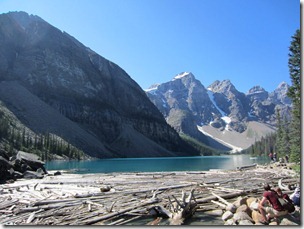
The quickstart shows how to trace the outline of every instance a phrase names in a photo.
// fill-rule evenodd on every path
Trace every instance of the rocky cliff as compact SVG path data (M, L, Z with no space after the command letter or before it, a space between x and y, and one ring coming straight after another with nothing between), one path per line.
M269 93L259 86L255 86L246 93L239 92L229 80L216 81L206 88L196 79L192 73L184 72L175 76L171 81L151 86L146 92L151 101L155 104L162 113L169 124L179 132L189 135L209 145L215 146L213 141L216 140L219 144L223 144L231 149L238 150L249 147L252 143L268 133L274 131L275 125L276 109L280 109L282 115L289 117L290 113L291 104L290 100L287 96L288 85L283 81L274 92Z
M174 129L168 125L162 115L148 98L145 93L127 73L117 65L99 55L68 34L59 30L38 17L22 12L13 12L0 15L0 99L18 118L24 124L35 132L51 132L70 142L91 156L100 157L141 157L164 156L197 155L197 153L182 140Z

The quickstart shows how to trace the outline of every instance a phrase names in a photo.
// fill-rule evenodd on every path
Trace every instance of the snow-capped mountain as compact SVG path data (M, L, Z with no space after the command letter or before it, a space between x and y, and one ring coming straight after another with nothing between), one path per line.
M285 96L289 86L285 83L280 84L274 92L269 93L259 86L255 86L246 94L238 91L232 83L228 80L216 81L206 88L189 72L182 72L174 77L171 81L164 83L154 85L145 91L150 99L158 108L171 126L179 132L189 135L211 146L216 147L214 140L222 146L223 145L235 150L240 150L249 146L256 140L275 129L275 110L278 108L286 114L290 113L291 101Z

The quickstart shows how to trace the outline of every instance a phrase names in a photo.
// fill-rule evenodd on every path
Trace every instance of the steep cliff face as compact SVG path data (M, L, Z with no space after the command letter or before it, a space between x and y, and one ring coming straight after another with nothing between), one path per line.
M29 15L23 12L14 12L0 15L0 70L0 77L1 83L14 81L17 86L22 88L33 97L65 119L77 125L78 131L69 132L69 124L62 137L70 139L77 146L81 148L87 153L99 157L133 157L191 155L196 154L180 138L173 128L167 124L159 111L150 101L135 81L121 68L83 45L74 38L52 26L37 16ZM48 131L39 129L39 125L27 118L32 113L28 110L26 114L18 115L33 129L39 131ZM98 149L86 146L77 140L85 133L97 142L89 142L87 138L81 139L91 145L101 145ZM9 106L14 103L7 96L4 102ZM60 132L60 125L52 128ZM46 114L46 119L53 117ZM80 135L76 138L70 137L74 135Z
M152 86L146 92L151 101L156 105L163 114L170 125L179 132L189 135L209 145L216 146L211 142L216 140L219 144L223 144L235 150L240 150L249 146L256 140L270 132L274 131L276 114L276 109L280 109L283 115L289 117L290 113L291 103L287 96L288 85L285 83L280 84L274 92L269 93L260 86L255 86L246 94L238 91L230 80L216 81L206 88L194 77L192 73L184 72L174 77L171 81Z

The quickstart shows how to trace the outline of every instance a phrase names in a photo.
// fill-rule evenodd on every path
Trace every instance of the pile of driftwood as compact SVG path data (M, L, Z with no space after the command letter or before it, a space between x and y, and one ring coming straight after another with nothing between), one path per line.
M51 173L43 179L20 180L12 184L6 184L0 185L0 224L9 225L146 225L176 225L185 224L197 212L224 211L223 207L217 202L229 199L235 199L240 196L255 197L261 197L263 190L263 183L268 182L276 186L281 177L293 184L300 181L290 169L270 169L260 166L255 166L231 171L214 170L203 172L171 172L137 173L86 174L85 175L64 173L59 176L52 176Z

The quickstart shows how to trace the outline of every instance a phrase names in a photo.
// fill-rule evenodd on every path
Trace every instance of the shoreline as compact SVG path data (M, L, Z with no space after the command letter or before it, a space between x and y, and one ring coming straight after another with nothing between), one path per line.
M268 182L274 187L278 185L278 180L283 177L285 182L299 183L300 179L295 172L282 166L274 167L257 165L256 167L245 168L240 170L183 171L177 172L127 172L75 174L62 171L62 175L54 176L49 175L41 179L22 179L10 184L0 185L0 213L0 224L9 225L145 225L153 222L157 225L168 225L168 220L151 213L155 206L160 206L166 208L170 197L181 198L182 192L187 193L192 191L197 203L197 209L194 215L185 225L224 225L220 215L214 215L216 211L220 212L221 208L210 201L216 199L210 193L215 193L231 202L239 196L261 197L263 192L263 183ZM207 213L210 217L207 221L203 220ZM157 218L160 222L154 222ZM56 171L48 171L52 173Z

